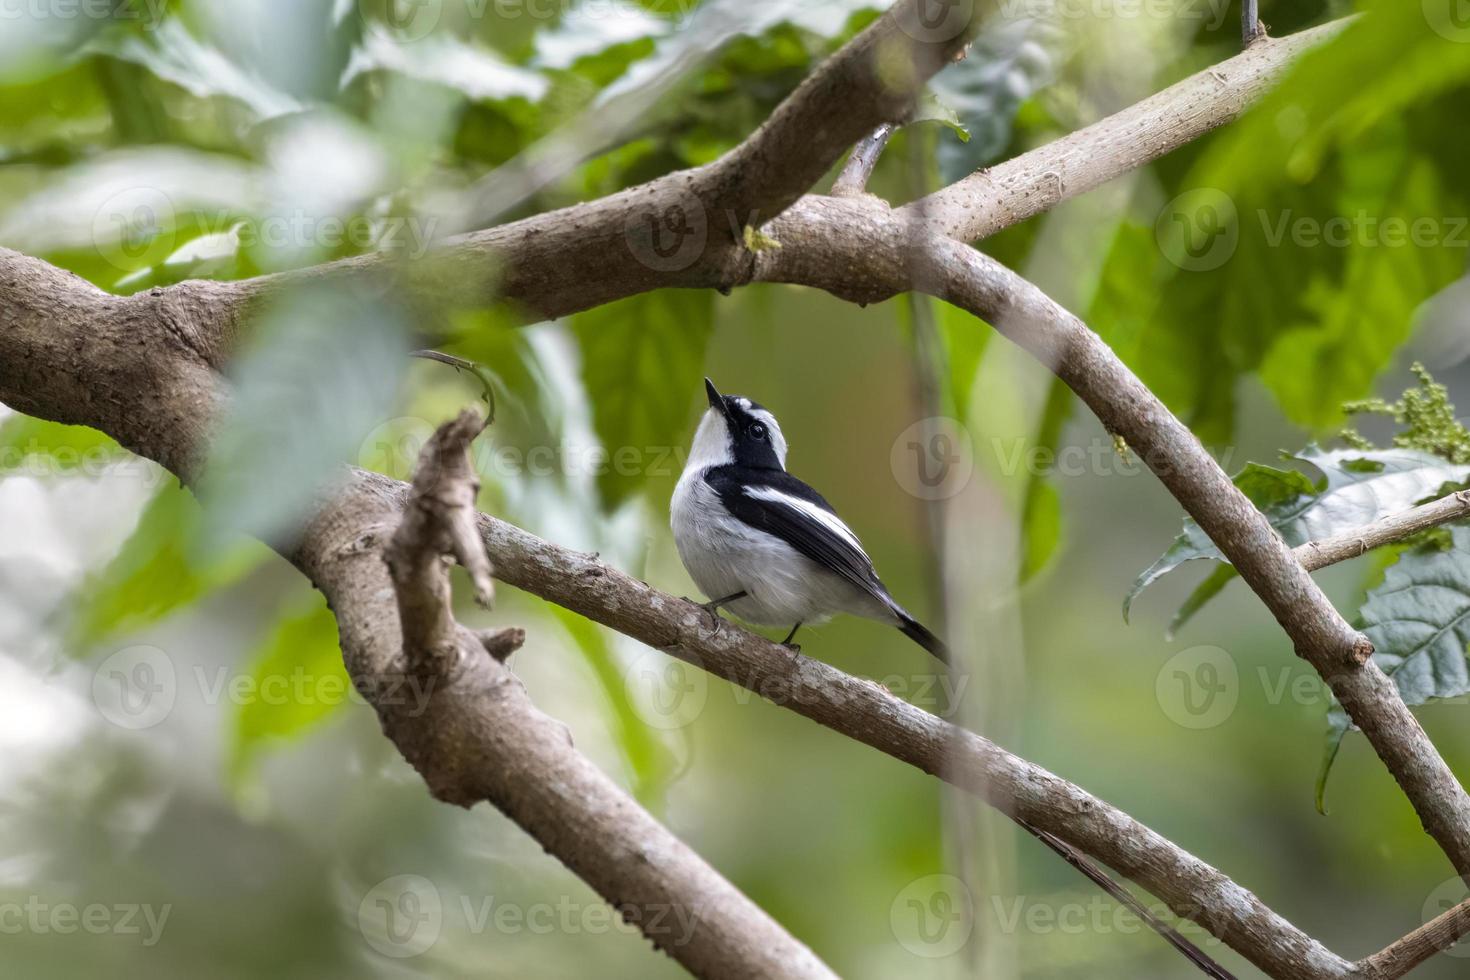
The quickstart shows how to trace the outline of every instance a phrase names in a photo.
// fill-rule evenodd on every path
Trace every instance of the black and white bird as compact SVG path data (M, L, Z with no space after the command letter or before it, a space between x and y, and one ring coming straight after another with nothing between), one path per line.
M819 493L785 471L787 444L771 412L744 397L721 395L709 379L705 380L709 406L696 431L688 460L672 497L671 523L680 558L696 584L712 601L705 606L712 614L725 607L741 619L756 625L792 627L783 643L790 646L801 625L821 623L840 611L892 624L940 660L949 663L948 647L893 599L881 581L857 537Z

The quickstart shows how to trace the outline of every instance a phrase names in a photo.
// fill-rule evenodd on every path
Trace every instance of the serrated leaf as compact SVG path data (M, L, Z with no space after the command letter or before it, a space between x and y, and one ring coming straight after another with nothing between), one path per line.
M689 408L700 388L705 352L713 325L713 294L708 291L660 290L601 307L573 317L570 323L582 352L582 374L592 408L595 428L609 459L598 474L598 485L606 509L613 510L647 487L649 476L642 467L618 463L620 452L648 461L651 453L663 453L685 445L688 437Z
M1470 466L1459 466L1429 454L1413 450L1324 450L1314 445L1286 458L1309 464L1322 473L1322 480L1315 484L1299 471L1281 470L1252 463L1236 476L1234 481L1292 547L1360 527L1414 506L1418 502L1437 493L1445 485L1470 479ZM1151 584L1189 560L1210 559L1224 562L1225 558L1191 517L1186 518L1183 531L1166 553L1139 576L1124 602L1125 621L1134 599ZM1170 630L1176 630L1229 580L1210 578L1208 594L1195 593L1176 617Z
M1412 706L1470 694L1470 669L1466 655L1470 637L1470 526L1450 527L1451 545L1448 549L1426 547L1404 552L1396 563L1386 569L1382 582L1370 591L1360 611L1363 632L1374 645L1373 661L1391 678L1405 704ZM1328 743L1318 783L1318 809L1324 809L1326 776L1351 722L1343 708L1334 701L1328 712Z
M320 593L313 592L312 600L279 621L249 661L249 684L243 687L248 695L235 704L230 769L237 788L261 753L271 744L295 738L321 723L348 702L353 685L343 663L336 620Z

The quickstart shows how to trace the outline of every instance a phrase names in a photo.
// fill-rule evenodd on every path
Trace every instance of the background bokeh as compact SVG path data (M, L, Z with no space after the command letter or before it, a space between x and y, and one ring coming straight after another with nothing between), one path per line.
M346 685L331 616L300 574L252 538L281 534L341 461L405 477L426 434L478 394L472 381L402 354L427 343L485 362L501 379L501 415L477 449L485 508L561 545L588 550L674 594L694 595L667 533L667 500L703 401L702 376L772 407L784 424L794 472L823 490L858 532L900 601L948 631L971 665L961 718L991 738L1105 798L1221 869L1343 956L1365 956L1466 895L1362 736L1349 734L1327 787L1328 816L1314 808L1329 697L1258 601L1237 582L1167 641L1167 623L1203 573L1190 565L1141 595L1125 625L1122 597L1179 532L1180 507L1046 372L974 319L907 297L861 309L812 290L756 285L728 295L665 291L525 328L496 306L420 315L398 297L317 288L289 293L263 313L199 498L98 434L4 413L0 434L0 943L10 976L303 977L659 977L681 973L497 811L435 804ZM593 197L714 158L751 131L818 61L877 15L863 0L812 2L157 0L95 4L31 0L0 9L0 245L46 258L120 294L194 278L241 278L379 250L418 260L442 237ZM1470 27L1432 1L1365 4L1366 18L1288 75L1261 107L1215 135L982 244L1085 317L1233 471L1335 436L1346 400L1405 390L1417 359L1469 405L1463 109L1470 86ZM1048 851L917 771L531 597L503 588L495 611L459 610L471 625L524 624L529 642L511 663L540 707L569 725L578 746L845 977L1194 977L1190 965ZM1219 1L1036 3L1003 11L884 155L871 190L897 202L1103 117L1239 49L1238 7ZM842 620L803 635L804 650L936 711L949 705L922 650L874 623ZM1470 773L1470 722L1460 697L1418 711L1451 767ZM1318 574L1335 603L1352 616L1384 563L1374 555ZM1261 16L1281 35L1353 12L1350 3L1265 0ZM1257 975L1232 952L1185 928L1239 976ZM1463 976L1462 949L1415 975ZM919 480L914 445L942 479ZM1386 444L1393 426L1375 420L1364 433ZM1423 232L1396 242L1389 219Z

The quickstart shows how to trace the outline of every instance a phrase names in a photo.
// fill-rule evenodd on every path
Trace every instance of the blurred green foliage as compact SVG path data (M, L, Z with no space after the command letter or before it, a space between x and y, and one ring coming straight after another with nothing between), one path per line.
M570 204L714 159L752 131L821 59L877 15L863 0L550 5L542 18L518 6L436 2L428 29L391 2L231 4L194 0L159 7L132 0L114 20L78 20L55 32L7 22L0 56L0 244L43 257L120 294L194 278L233 279L382 251L414 260L491 191L507 219ZM244 625L246 675L258 681L290 671L342 678L334 624L320 600L256 596L287 570L237 533L281 534L341 461L406 476L425 430L477 396L474 386L400 354L428 342L490 366L502 395L493 437L477 448L487 506L508 519L673 586L663 508L700 402L701 375L773 405L790 431L795 469L824 476L906 602L926 576L911 501L879 479L888 442L914 420L912 313L898 303L864 311L778 287L755 287L724 300L706 292L654 292L571 317L566 325L515 329L499 308L447 309L439 322L411 322L391 293L298 293L270 312L271 344L242 353L232 411L200 505L172 481L158 490L112 561L88 573L66 607L73 651L146 631L219 590L262 611ZM1100 275L1056 283L1131 367L1214 448L1247 445L1258 460L1341 427L1343 403L1370 397L1413 336L1425 303L1464 274L1466 129L1458 122L1470 85L1470 45L1455 37L1447 4L1374 0L1342 35L1304 58L1257 110L1144 170L1107 238ZM1028 627L1025 753L1116 798L1137 787L1138 755L1183 786L1212 757L1217 792L1156 800L1166 779L1121 803L1213 859L1216 840L1262 839L1216 862L1287 894L1302 867L1329 868L1336 848L1356 883L1380 881L1397 935L1432 869L1413 818L1377 770L1349 766L1361 823L1310 824L1294 809L1327 699L1296 707L1245 696L1236 724L1194 738L1128 700L1156 667L1127 657L1145 631L1115 637L1116 595L1155 540L1123 541L1114 513L1175 514L1172 501L1108 487L1029 472L1014 494ZM590 709L640 800L663 813L703 813L701 849L846 975L891 976L929 965L893 948L888 902L903 884L942 867L933 784L710 679L710 704L693 736L672 741L643 723L624 676L625 654L606 632L573 615L511 600L511 612L560 626L586 670ZM1235 53L1234 7L1207 23L1183 0L1166 21L1025 19L988 31L969 58L937 77L925 124L898 133L871 185L894 202L1092 122L1137 71L1149 92ZM1251 463L1238 482L1293 544L1403 508L1465 473L1410 447L1299 453L1322 477ZM1363 617L1412 703L1462 692L1464 643L1455 620L1433 645L1390 631L1377 611L1396 585L1463 571L1457 551L1405 551L1387 583L1371 583ZM310 733L340 738L333 704L253 699L229 707L223 771L246 791ZM1114 934L983 937L1020 945L1028 976L1187 975L1167 950ZM975 424L1006 395L976 384L1001 348L973 318L935 304L945 414ZM3 472L28 459L75 475L122 452L102 434L14 415L0 425ZM1173 627L1230 628L1243 672L1291 662L1223 589L1234 573L1222 563L1184 601ZM1024 432L1027 447L1055 451L1093 434L1065 388L1049 379ZM858 624L836 623L821 638L843 667L881 677L903 653ZM1262 10L1277 35L1350 12L1344 2L1289 0ZM1018 269L1038 259L1042 217L978 245ZM609 947L565 937L530 954L581 976ZM1191 525L1136 589L1188 559L1220 557ZM1378 921L1377 906L1357 916L1330 909L1305 927L1343 941ZM1071 873L1028 851L1034 889L1070 902ZM332 812L370 813L397 795L380 784L330 782L371 798L321 803ZM559 146L549 179L515 194L506 170ZM671 454L671 466L616 465L618 449ZM1428 222L1424 240L1392 245L1384 224ZM590 473L571 464L592 444L613 463ZM239 976L270 959L261 949L239 949ZM1269 835L1233 823L1241 812L1269 822ZM555 698L571 683L553 675L536 693ZM416 828L441 818L399 802ZM552 450L549 469L528 464L537 450ZM470 971L446 955L440 975ZM624 965L649 962L630 942Z

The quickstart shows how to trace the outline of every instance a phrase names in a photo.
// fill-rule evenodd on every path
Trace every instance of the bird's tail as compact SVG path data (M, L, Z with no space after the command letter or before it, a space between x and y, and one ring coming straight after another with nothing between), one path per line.
M905 611L900 608L895 610L898 616L898 629L947 666L953 666L949 648L943 641Z

